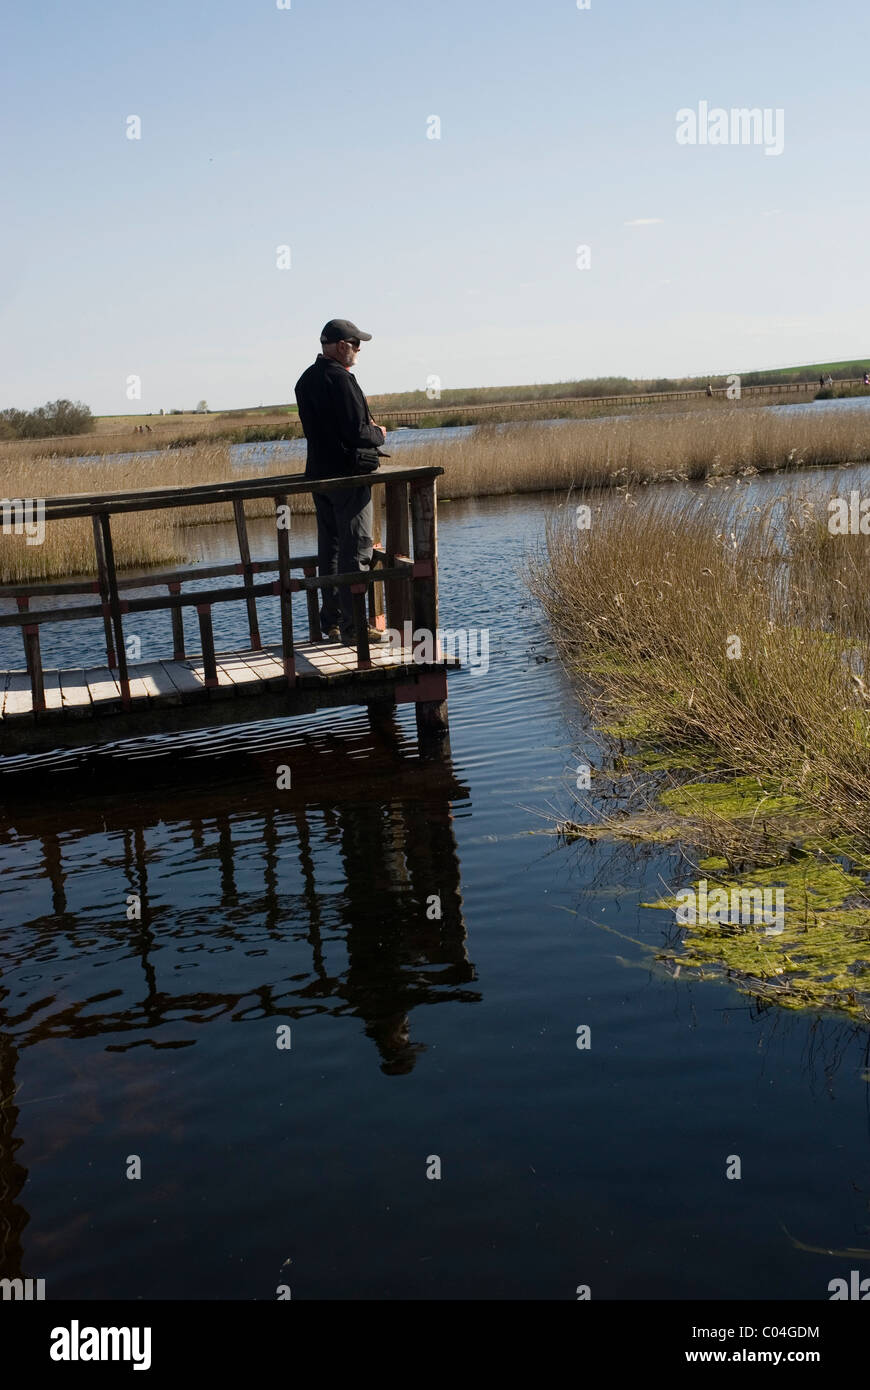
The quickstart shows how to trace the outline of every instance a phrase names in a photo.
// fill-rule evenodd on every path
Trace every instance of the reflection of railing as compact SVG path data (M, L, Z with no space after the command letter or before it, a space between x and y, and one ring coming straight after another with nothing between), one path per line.
M211 606L240 600L246 604L251 650L261 648L256 602L259 597L278 596L280 603L283 666L288 688L296 685L292 604L293 593L305 591L310 641L321 639L317 591L326 585L351 589L358 670L371 670L368 626L383 627L385 595L387 625L402 632L405 619L434 634L437 629L437 562L436 479L444 470L437 467L409 467L344 478L309 480L289 475L232 482L111 494L86 494L45 499L45 522L90 517L93 527L97 573L96 581L16 585L0 587L0 598L15 598L19 612L0 616L0 627L21 627L34 715L46 710L45 684L40 648L41 624L103 618L108 669L117 672L122 708L129 709L132 698L123 629L123 615L164 610L171 614L174 658L184 658L183 609L196 608L201 636L205 686L218 686ZM118 577L110 519L122 513L232 504L240 557L239 563L149 574L135 579ZM370 484L379 503L381 487L386 518L386 544L376 546L370 571L317 577L315 555L290 556L291 497L304 493L336 491ZM244 501L271 498L276 507L277 557L273 560L251 560ZM99 593L100 603L31 611L31 599ZM240 573L244 584L183 593L184 581L217 578ZM123 591L165 586L166 595L124 599ZM255 583L255 575L277 571L278 579ZM291 571L301 569L303 578L294 578Z
M149 1043L190 1049L230 1023L239 1048L257 1047L261 1019L301 1026L314 1015L333 1017L343 1033L354 1018L360 1059L390 1074L409 1073L426 1045L432 1005L477 1003L481 997L469 952L452 804L469 796L447 761L425 767L398 752L399 736L373 738L369 729L329 741L327 754L300 740L276 756L294 764L293 789L279 791L250 757L240 761L231 774L207 764L202 783L183 778L171 764L136 795L106 796L100 791L55 798L50 824L37 786L28 802L0 811L0 838L14 834L51 893L43 915L5 919L3 946L21 965L34 964L14 996L0 984L0 1279L22 1274L27 1173L19 1153L36 1113L15 1103L27 1051L39 1075L40 1045L49 1040L56 1060L74 1076L82 1049L98 1067L100 1057ZM111 890L90 913L83 908L77 875L94 873L95 859L80 852L95 837L105 838L107 824L116 846L104 871ZM161 891L162 855L183 843L186 867L197 875L190 899ZM78 962L57 989L46 987L34 963L50 959ZM201 982L177 967L206 945L216 951ZM139 917L127 920L128 895L136 895ZM436 892L441 914L433 920L428 907ZM113 1098L100 1079L94 1076L108 1106ZM89 1050L97 1038L106 1050Z

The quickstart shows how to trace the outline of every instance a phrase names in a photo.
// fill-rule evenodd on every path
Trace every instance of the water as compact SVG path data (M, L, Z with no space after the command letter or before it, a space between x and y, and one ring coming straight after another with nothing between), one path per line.
M597 1298L827 1298L827 1281L869 1261L803 1249L869 1247L870 1068L867 1031L841 1022L758 1007L726 983L675 978L653 958L670 929L664 914L639 906L690 877L687 866L661 850L557 843L548 818L570 813L575 763L600 756L517 569L539 540L547 503L526 497L454 502L441 508L439 534L442 625L491 629L490 672L450 675L451 763L419 764L408 710L380 731L354 710L271 725L268 739L189 762L118 764L108 790L83 773L70 784L42 771L20 790L0 781L0 1147L0 1276L45 1277L48 1297L273 1299L285 1283L295 1298L572 1298L581 1283ZM860 483L857 471L799 475L824 494ZM231 532L201 533L203 560L228 554ZM76 662L100 658L99 625L75 642ZM763 500L782 479L757 479L745 486ZM225 636L241 641L240 614L227 607ZM292 767L292 790L277 790L277 765ZM742 1179L725 1179L730 1155L741 1157ZM165 614L143 636L165 642ZM581 1025L591 1027L591 1048L575 1046ZM289 1049L275 1046L281 1027L291 1028ZM137 1155L142 1178L125 1176Z

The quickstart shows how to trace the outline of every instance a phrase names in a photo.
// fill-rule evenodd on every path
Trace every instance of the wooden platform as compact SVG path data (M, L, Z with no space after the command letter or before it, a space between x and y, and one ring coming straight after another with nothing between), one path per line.
M134 735L253 720L275 715L306 713L335 706L388 701L401 702L446 697L446 669L460 665L454 657L432 665L414 664L412 650L371 646L371 670L358 670L356 650L337 643L304 643L295 647L296 686L289 689L279 646L215 654L218 685L208 686L202 656L129 664L131 702L124 710L117 675L106 666L44 671L46 709L34 717L30 676L26 670L0 672L0 755L118 740Z
M89 519L94 535L94 576L0 586L0 600L15 601L16 611L0 612L0 629L20 629L24 667L0 672L0 761L15 755L106 745L143 736L229 724L240 725L341 705L366 704L382 712L397 703L414 703L420 755L448 751L446 669L459 663L442 659L418 666L410 650L380 649L368 633L389 628L398 633L423 632L431 642L438 631L437 531L436 481L444 469L426 465L314 480L294 474L126 492L51 497L41 501L45 523ZM239 549L239 561L124 577L117 572L111 523L114 517L141 512L164 512L191 506L232 509ZM291 554L290 531L294 500L304 494L340 492L364 486L371 493L373 546L369 566L343 573L319 575L317 554ZM41 657L41 632L46 624L92 621L102 620L107 665L46 671ZM167 615L173 655L130 664L123 621L143 613ZM276 554L255 560L251 555L244 504L266 499L274 504ZM227 652L216 652L212 608L234 603L245 606L248 647ZM321 641L322 590L342 590L341 606L353 628L353 648ZM260 599L278 600L281 646L262 647L258 606ZM295 635L294 598L304 596L309 640L301 644ZM187 653L184 613L196 609L199 656ZM191 579L224 581L238 575L243 583L184 589ZM100 602L63 603L75 594ZM380 542L382 515L386 525L386 544Z

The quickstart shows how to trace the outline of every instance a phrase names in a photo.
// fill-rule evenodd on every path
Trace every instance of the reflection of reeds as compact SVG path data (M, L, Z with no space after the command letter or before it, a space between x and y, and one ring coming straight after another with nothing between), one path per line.
M673 752L703 749L709 761L743 773L769 778L843 828L865 835L870 804L870 729L865 702L851 675L864 673L870 645L870 616L864 598L870 578L870 537L831 537L814 507L784 502L729 516L714 497L679 499L665 493L645 496L640 506L624 496L593 512L589 530L577 530L573 514L549 524L545 553L532 564L531 581L546 610L565 663L583 687L644 741Z

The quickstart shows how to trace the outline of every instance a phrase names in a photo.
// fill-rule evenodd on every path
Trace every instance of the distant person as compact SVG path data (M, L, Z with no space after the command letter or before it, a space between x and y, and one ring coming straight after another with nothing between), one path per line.
M865 386L870 385L870 372L865 371L863 378L863 383Z
M823 374L820 374L819 383L820 389L825 389L825 380Z
M711 383L708 381L706 389L706 394L709 399L713 396L713 389Z
M321 352L296 383L295 392L300 420L308 444L305 477L311 480L349 476L372 469L363 465L357 456L360 449L371 452L384 442L387 430L373 421L366 398L351 371L356 362L362 342L372 338L347 319L332 319L324 327L320 336ZM373 552L371 487L364 485L327 492L313 492L318 532L318 576L368 570ZM321 626L328 639L355 645L352 598L348 585L321 589ZM383 633L368 627L369 642L383 641Z

